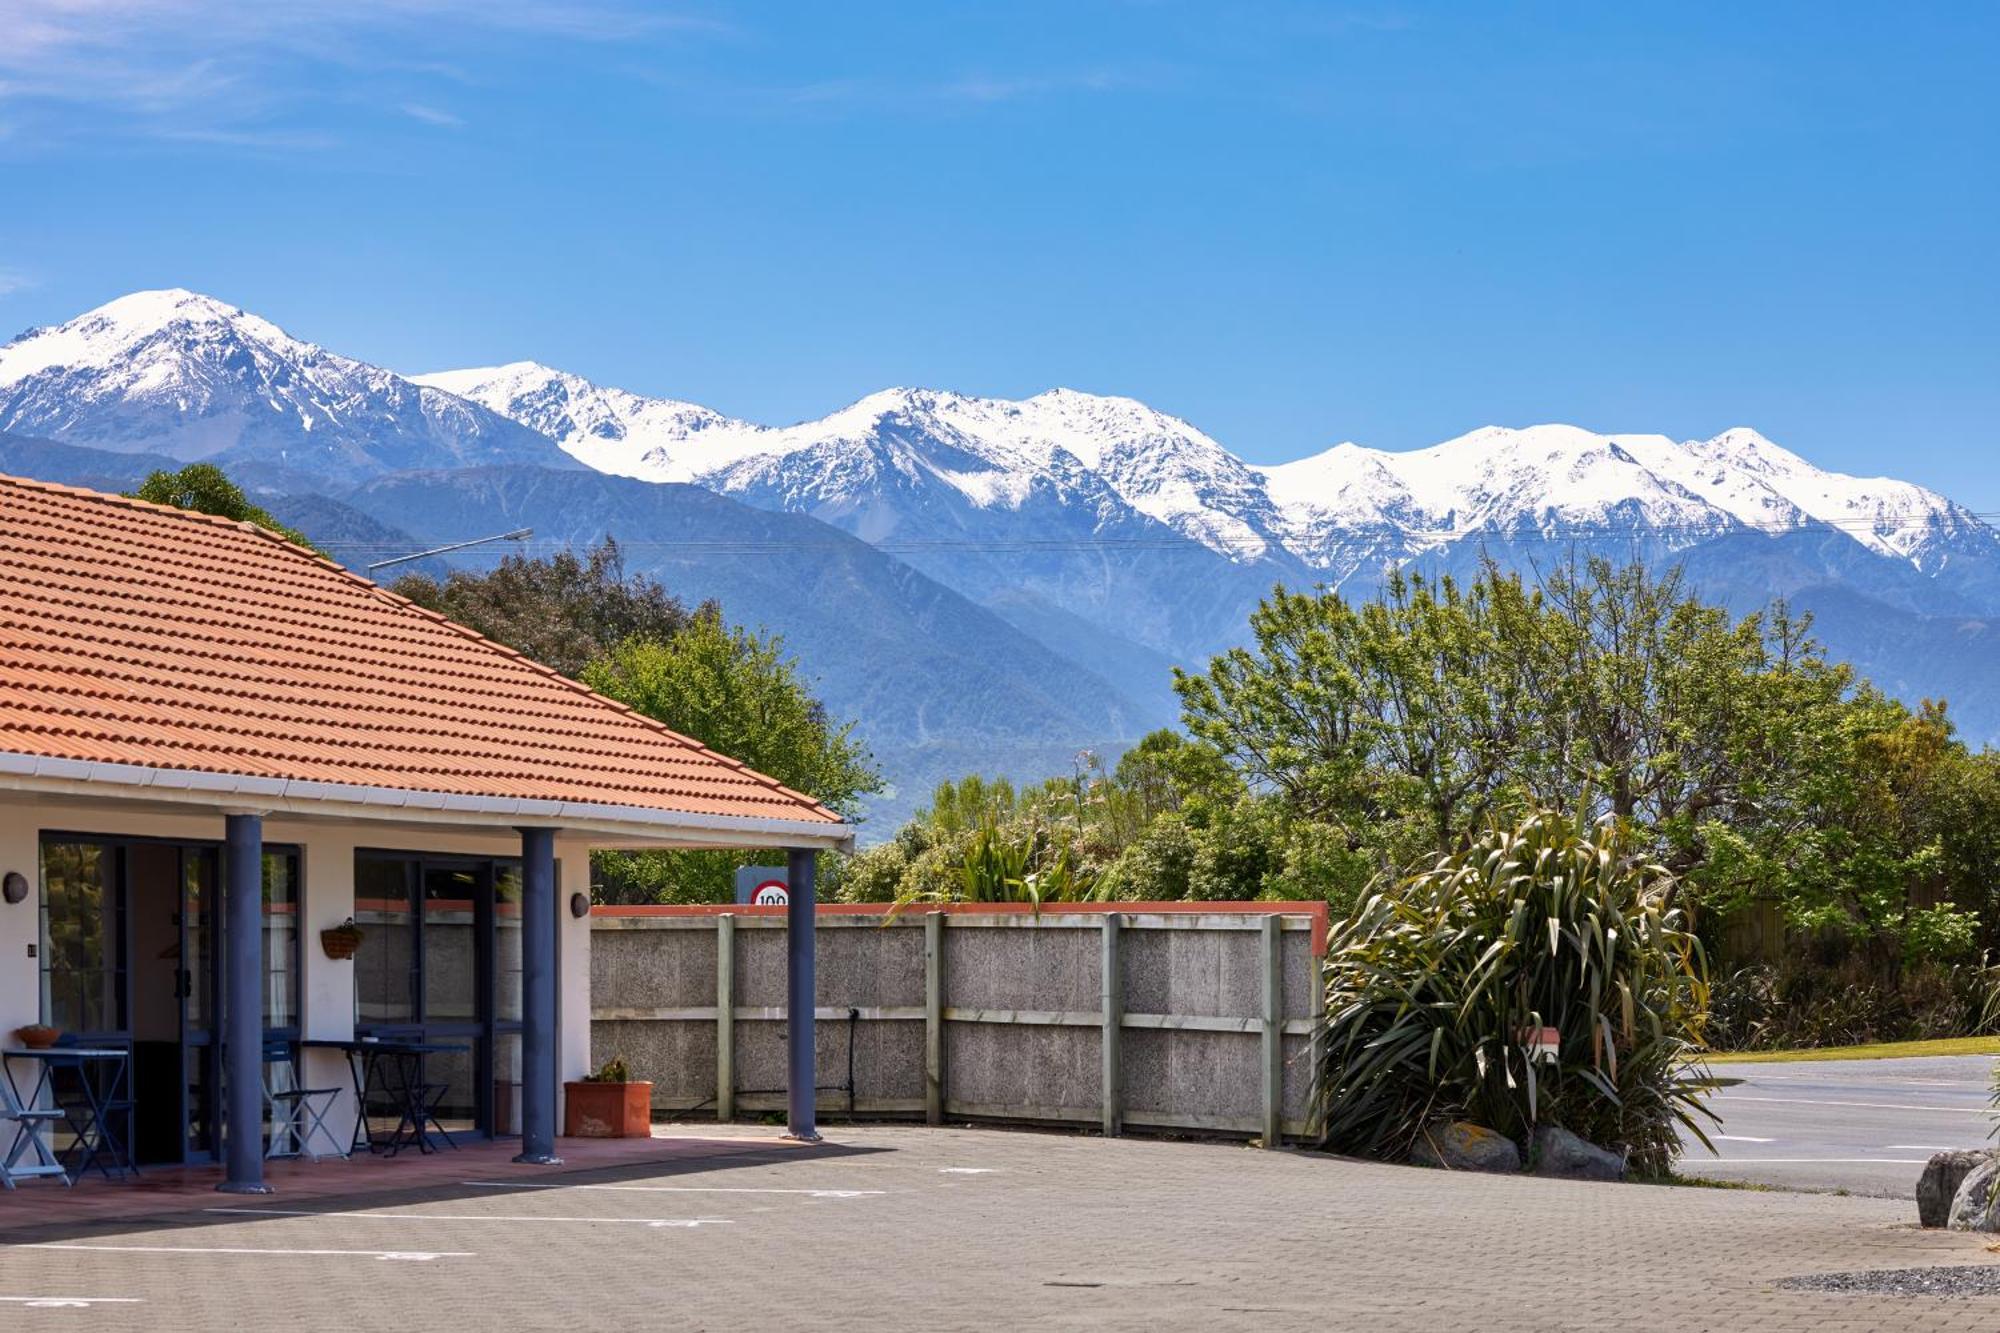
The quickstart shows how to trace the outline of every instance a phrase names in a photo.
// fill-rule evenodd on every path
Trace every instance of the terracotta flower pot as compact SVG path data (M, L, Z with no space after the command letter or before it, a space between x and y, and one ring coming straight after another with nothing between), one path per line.
M60 1030L50 1026L39 1024L25 1025L15 1030L14 1035L27 1049L46 1049L52 1047L61 1035Z
M651 1081L638 1081L621 1083L574 1081L565 1083L565 1133L572 1137L650 1137Z

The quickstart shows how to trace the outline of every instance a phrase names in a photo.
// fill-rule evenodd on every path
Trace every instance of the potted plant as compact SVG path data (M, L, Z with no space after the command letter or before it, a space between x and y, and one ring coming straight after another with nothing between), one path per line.
M571 1137L650 1137L652 1082L631 1080L629 1066L621 1056L613 1056L598 1071L582 1080L565 1083L565 1132Z
M364 937L364 933L351 916L341 924L321 931L322 948L329 959L338 960L352 959Z

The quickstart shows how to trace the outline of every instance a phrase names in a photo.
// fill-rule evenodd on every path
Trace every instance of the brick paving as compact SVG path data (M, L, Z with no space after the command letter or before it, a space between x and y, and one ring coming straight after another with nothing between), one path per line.
M208 1213L192 1182L158 1218L24 1216L48 1191L0 1197L0 1327L245 1329L281 1321L303 1328L884 1328L1746 1329L1991 1329L2000 1326L2000 1298L1895 1298L1779 1289L1781 1279L1806 1273L1994 1262L1979 1237L1917 1230L1911 1203L1837 1196L1474 1177L1223 1145L985 1130L835 1126L824 1149L785 1148L750 1127L684 1127L622 1151L647 1155L529 1179L499 1171L498 1150L467 1150L450 1171L401 1189L370 1168L361 1193L287 1192L218 1205L342 1215L268 1216ZM131 1303L48 1309L8 1298L64 1296Z

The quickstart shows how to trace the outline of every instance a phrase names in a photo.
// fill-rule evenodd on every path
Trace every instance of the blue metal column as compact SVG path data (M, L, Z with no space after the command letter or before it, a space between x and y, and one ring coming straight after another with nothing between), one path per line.
M216 1188L227 1193L270 1194L263 1172L264 1075L262 1042L263 922L263 854L261 814L231 813L226 815L224 934L225 965L222 1016L224 1082L226 1090L226 1180Z
M554 1152L557 1115L558 1049L556 981L559 927L553 829L522 827L522 872L521 935L523 982L522 1081L522 1151L513 1161L554 1166L562 1161Z
M788 1089L788 1138L815 1143L821 1138L816 1129L815 986L815 882L816 852L808 849L788 850L787 975Z

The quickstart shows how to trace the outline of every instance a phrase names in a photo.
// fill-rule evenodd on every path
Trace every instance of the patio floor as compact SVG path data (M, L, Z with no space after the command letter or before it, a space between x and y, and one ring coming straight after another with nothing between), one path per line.
M544 1181L571 1172L656 1164L694 1164L710 1159L806 1148L772 1134L765 1136L706 1137L683 1130L642 1139L561 1138L556 1145L562 1167L521 1165L510 1160L519 1150L519 1140L473 1141L427 1154L360 1154L348 1159L267 1161L266 1180L283 1200L325 1199L455 1184L471 1172L493 1180ZM93 1172L70 1188L48 1178L23 1181L14 1192L0 1191L0 1236L17 1229L149 1219L213 1208L222 1197L215 1188L225 1175L219 1166L149 1167L137 1178L107 1179Z

